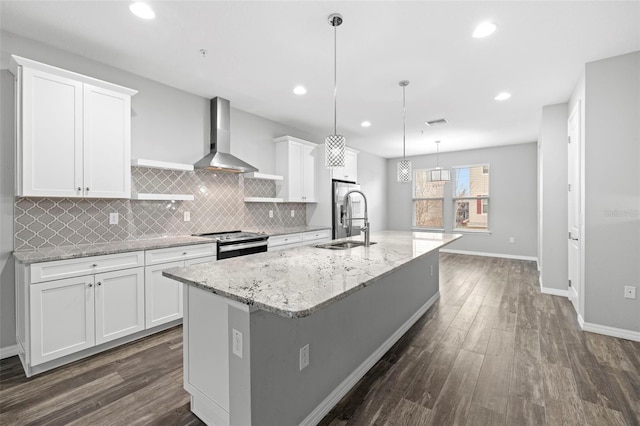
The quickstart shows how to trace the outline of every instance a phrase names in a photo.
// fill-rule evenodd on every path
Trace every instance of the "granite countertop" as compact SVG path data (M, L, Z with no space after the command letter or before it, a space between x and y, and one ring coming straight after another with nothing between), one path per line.
M92 244L69 246L63 246L26 251L13 251L14 258L20 263L27 264L50 261L78 258L90 256L114 254L134 251L156 249L196 244L214 243L212 239L200 237L188 236L173 236L147 239Z
M315 248L312 244L291 250L261 253L181 268L174 268L164 271L163 275L248 305L286 317L297 318L307 316L375 281L414 259L438 249L460 238L460 234L440 234L420 232L383 231L372 233L371 240L378 243L369 247L360 247L344 250L331 250Z
M306 225L308 226L287 227L265 228L256 228L242 229L250 232L257 232L272 236L291 234L298 233L315 231L329 229L329 230L333 228L330 226L312 226Z

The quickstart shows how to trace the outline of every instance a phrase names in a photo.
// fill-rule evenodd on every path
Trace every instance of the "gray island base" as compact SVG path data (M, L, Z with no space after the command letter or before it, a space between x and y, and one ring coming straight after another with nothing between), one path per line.
M313 425L318 423L329 411L384 354L439 298L438 261L440 248L458 239L460 235L384 231L372 234L375 245L339 251L306 246L278 252L264 253L164 271L164 275L187 284L184 288L184 387L191 395L191 410L208 425Z

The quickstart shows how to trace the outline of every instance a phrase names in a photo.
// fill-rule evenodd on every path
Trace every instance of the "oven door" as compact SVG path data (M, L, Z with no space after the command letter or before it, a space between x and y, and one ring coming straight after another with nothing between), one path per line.
M220 260L240 256L258 253L267 251L268 244L267 240L261 240L257 241L253 241L225 244L218 243L217 248L217 259Z

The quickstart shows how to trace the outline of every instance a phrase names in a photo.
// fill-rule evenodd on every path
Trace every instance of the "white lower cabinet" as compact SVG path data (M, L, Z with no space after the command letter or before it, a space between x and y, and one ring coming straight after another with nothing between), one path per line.
M140 267L131 269L64 279L30 285L31 335L31 365L36 365L95 346L140 331L144 329L144 269Z
M94 277L90 275L30 285L31 336L30 365L36 365L95 346L94 289Z
M201 244L171 248L123 253L38 263L28 265L16 263L16 337L19 355L28 377L114 346L127 340L152 333L155 326L158 331L164 329L160 325L182 318L183 302L182 283L162 277L162 271L169 268L196 264L215 260L215 244ZM166 263L157 263L163 258ZM145 257L149 266L145 267Z
M95 314L96 344L100 344L141 331L145 329L144 314L145 305L144 300L145 289L144 270L141 266L133 269L96 274L94 287L95 301Z
M145 325L147 329L182 318L183 314L183 300L182 283L162 276L162 272L167 269L203 263L215 260L215 248L214 244L163 249L146 251L146 264L155 263L150 266L145 266ZM161 259L182 259L184 260L154 264ZM192 256L203 256L194 258Z

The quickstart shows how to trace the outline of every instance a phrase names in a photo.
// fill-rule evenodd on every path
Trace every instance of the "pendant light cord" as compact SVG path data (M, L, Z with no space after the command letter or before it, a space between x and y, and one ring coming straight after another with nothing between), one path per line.
M405 151L406 151L405 145L406 135L406 128L405 130L406 122L406 115L405 94L405 90L406 86L402 86L403 88L403 160L405 160L406 155Z
M338 134L337 133L337 25L334 25L334 135Z

